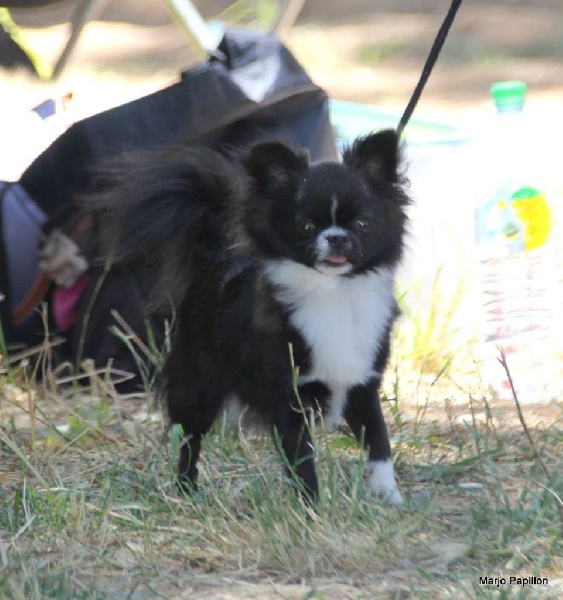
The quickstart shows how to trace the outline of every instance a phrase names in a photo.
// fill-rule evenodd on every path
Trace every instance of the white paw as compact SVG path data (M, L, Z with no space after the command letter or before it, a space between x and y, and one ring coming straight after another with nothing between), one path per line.
M396 487L389 492L380 492L379 494L382 499L388 504L392 506L404 506L404 500L402 496L397 487Z
M367 471L370 487L372 491L389 504L395 506L400 506L404 504L403 498L398 488L395 477L393 463L389 458L383 461L369 461Z

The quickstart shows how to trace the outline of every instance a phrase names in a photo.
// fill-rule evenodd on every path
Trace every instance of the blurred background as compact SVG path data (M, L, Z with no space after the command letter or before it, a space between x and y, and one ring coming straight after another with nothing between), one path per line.
M415 85L430 45L450 2L445 0L306 0L295 25L284 36L286 42L317 83L325 87L333 98L363 102L402 109ZM41 83L24 71L0 69L0 108L3 115L34 105L45 96L73 91L75 116L82 116L152 91L173 81L178 72L198 60L184 31L172 19L166 0L107 0L99 17L85 26L69 62L58 81ZM489 82L501 79L525 79L530 87L530 100L556 103L563 90L563 4L558 0L465 0L417 112L426 115L444 115L487 103ZM18 38L33 58L39 71L47 75L60 55L69 35L68 22L76 11L77 0L62 0L47 6L13 9L11 15L18 28ZM265 28L270 26L281 3L274 0L240 0L236 2L201 0L194 3L205 18L244 23ZM13 3L33 5L32 1Z
M563 3L559 0L464 0L413 118L429 123L436 136L418 141L408 137L408 164L413 196L411 248L402 279L414 306L431 311L438 287L442 305L456 306L459 321L465 326L475 302L470 293L474 242L473 228L475 199L481 191L487 161L470 142L486 130L494 111L488 88L493 81L521 79L528 83L526 110L536 134L533 144L523 141L551 176L552 203L557 212L563 202L563 190L558 159L563 132ZM43 1L13 2L28 8L13 8L10 13L11 34L27 52L35 67L0 68L0 179L13 180L42 149L71 122L163 88L177 80L180 72L203 59L180 24L173 19L166 0L106 0L96 17L87 22L64 69L57 79L48 79L70 36L69 22L75 17L78 1L65 0L34 8ZM370 105L371 109L359 119L357 110L344 124L339 133L348 138L381 126L381 115L386 116L385 126L395 126L416 84L431 45L450 4L450 0L306 0L294 25L282 33L282 38L316 83L325 88L332 99ZM198 1L194 3L205 19L270 29L283 2L273 0ZM29 110L47 98L59 99L73 95L58 119L40 124L29 119Z

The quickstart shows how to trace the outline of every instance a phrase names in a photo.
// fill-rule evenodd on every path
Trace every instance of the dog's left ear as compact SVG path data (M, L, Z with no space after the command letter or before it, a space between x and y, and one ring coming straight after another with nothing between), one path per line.
M375 184L399 182L399 165L401 158L398 133L394 130L388 129L356 139L350 148L346 149L343 155L344 164L363 172L369 182Z
M276 186L285 185L293 177L302 173L309 167L309 156L307 150L295 150L280 142L264 142L254 145L244 160L242 161L248 173L256 182L261 190Z

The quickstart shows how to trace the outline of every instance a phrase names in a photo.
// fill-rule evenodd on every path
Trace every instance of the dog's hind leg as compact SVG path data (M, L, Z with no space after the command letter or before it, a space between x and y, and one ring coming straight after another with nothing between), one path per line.
M179 416L175 415L172 420L173 423L178 423L182 426L183 432L182 442L180 448L178 463L178 486L182 492L188 494L196 492L198 488L198 469L197 465L200 455L203 438L209 431L218 415L223 399L218 395L201 397L196 400L193 395L185 405L185 412Z
M274 441L282 458L287 474L297 480L298 489L307 502L312 503L318 499L318 485L314 462L314 450L308 424L305 416L301 411L289 408L287 412L276 419L274 423L273 433Z
M391 457L391 450L387 428L384 420L376 384L372 383L367 385L357 386L349 391L344 416L355 436L368 452L368 474L370 487L377 495L383 498L392 505L402 505L404 501L398 489Z
M198 487L197 480L198 473L197 462L199 459L203 437L203 433L184 433L179 453L177 483L180 491L186 494L196 493ZM186 425L182 425L183 429L186 430Z

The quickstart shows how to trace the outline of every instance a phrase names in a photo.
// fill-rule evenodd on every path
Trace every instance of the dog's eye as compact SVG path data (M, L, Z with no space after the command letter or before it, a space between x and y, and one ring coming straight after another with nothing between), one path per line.
M314 224L311 220L306 220L300 223L300 228L302 232L307 233L313 233L316 229L315 225Z
M359 218L355 220L355 226L359 229L364 229L368 227L369 226L369 222L368 220Z

